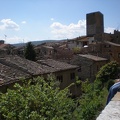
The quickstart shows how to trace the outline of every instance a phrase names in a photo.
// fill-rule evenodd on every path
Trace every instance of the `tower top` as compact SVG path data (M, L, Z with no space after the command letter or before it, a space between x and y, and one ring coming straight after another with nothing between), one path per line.
M90 14L102 14L103 15L100 11L96 11L96 12L87 13L87 15Z
M86 14L86 22L87 22L86 26L87 30L86 28L87 32L87 36L93 36L97 34L101 34L104 33L104 25L103 14L99 11L95 12L94 12Z

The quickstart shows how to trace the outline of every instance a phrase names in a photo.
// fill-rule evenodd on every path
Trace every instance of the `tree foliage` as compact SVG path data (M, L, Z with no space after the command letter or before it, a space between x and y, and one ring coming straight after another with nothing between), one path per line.
M31 42L28 42L26 45L25 50L25 54L24 55L26 59L30 60L35 61L36 57L36 54L33 46Z
M109 81L109 80L117 78L117 75L119 71L118 64L116 61L113 61L103 66L98 73L96 77L96 79L99 79L103 84Z
M98 73L96 79L93 83L90 83L89 80L83 81L83 82L77 79L76 84L81 86L82 94L79 98L75 99L71 99L68 87L62 90L60 90L58 83L50 76L48 77L47 82L42 78L38 77L31 80L23 85L15 84L14 88L16 89L14 90L8 90L6 94L1 93L0 96L0 112L2 116L3 117L7 120L95 120L101 110L104 108L106 100L107 90L106 86L103 86L103 83L116 77L116 76L118 72L118 64L115 62L110 62L101 68L101 69Z
M87 79L85 82L82 82L82 94L83 92L82 96L78 100L79 107L78 105L76 112L75 110L76 120L96 120L96 116L97 117L99 113L104 107L105 90L103 89L101 90L100 91L99 86L101 83L101 82L96 80L94 83L90 83Z
M76 54L80 53L81 49L80 47L74 47L73 50L74 54Z
M22 86L18 84L15 84L14 89L16 90L8 90L7 93L3 94L2 92L0 95L0 112L5 119L8 120L71 120L74 118L73 111L75 108L75 104L74 100L68 97L69 96L69 92L68 88L63 89L65 90L60 90L59 87L56 87L55 83L52 79L48 82L46 82L43 78L39 78L39 77L31 81L31 79L28 84L25 84Z

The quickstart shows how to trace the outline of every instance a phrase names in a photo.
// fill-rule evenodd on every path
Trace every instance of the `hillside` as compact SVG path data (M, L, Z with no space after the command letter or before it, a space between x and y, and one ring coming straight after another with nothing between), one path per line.
M43 40L41 41L30 41L33 45L37 45L48 42L56 42L58 40ZM13 46L18 47L25 46L27 44L25 43L18 43L16 44L12 44Z

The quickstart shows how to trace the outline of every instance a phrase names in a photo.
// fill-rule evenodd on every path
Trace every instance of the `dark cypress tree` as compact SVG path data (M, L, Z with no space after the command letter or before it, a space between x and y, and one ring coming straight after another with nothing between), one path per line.
M35 61L36 57L36 53L35 52L34 47L31 42L28 42L26 45L25 50L25 54L24 55L26 59L30 60Z

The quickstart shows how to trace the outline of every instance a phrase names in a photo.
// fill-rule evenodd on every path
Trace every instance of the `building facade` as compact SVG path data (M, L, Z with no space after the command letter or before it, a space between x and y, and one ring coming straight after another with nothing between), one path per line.
M78 54L78 56L77 54L71 62L71 64L74 64L79 66L78 73L79 79L83 80L83 81L87 79L89 79L89 81L93 82L95 79L97 73L103 65L105 65L108 61L107 59L100 57L88 54L83 54L85 55L81 54Z
M44 77L46 81L48 77L48 75L52 74L57 79L55 79L57 83L59 83L60 88L63 89L67 87L71 84L74 83L74 86L70 87L70 90L73 96L79 96L80 94L80 88L79 88L75 85L76 81L77 71L78 66L77 65L73 65L62 62L61 62L54 60L51 59L41 60L37 62L34 62L23 58L15 55L10 55L3 58L0 58L0 91L2 92L6 92L8 88L13 88L13 86L15 83L19 83L22 84L21 78L22 79L26 79L24 80L31 79L34 77L42 76L43 77Z

